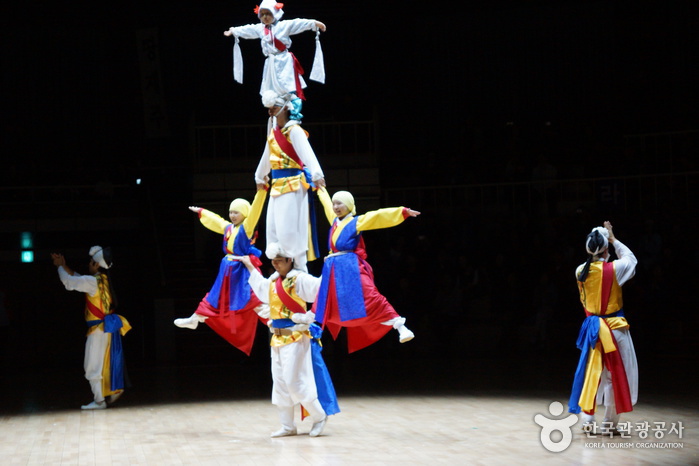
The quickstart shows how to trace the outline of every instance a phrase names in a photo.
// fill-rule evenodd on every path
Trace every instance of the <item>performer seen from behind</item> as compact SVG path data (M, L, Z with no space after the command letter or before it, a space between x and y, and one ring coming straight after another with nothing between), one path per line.
M602 430L606 432L613 431L619 423L620 414L631 411L637 400L638 390L638 367L633 343L624 313L622 294L622 286L635 275L637 260L629 248L616 238L610 222L605 220L604 227L595 227L586 239L587 261L578 267L575 272L582 305L587 317L583 322L576 344L581 351L569 404L569 412L579 414L582 410L583 430L594 428L596 404L604 404L605 408ZM618 259L610 261L609 243L613 246Z
M400 316L384 296L380 294L374 282L373 270L366 260L367 255L362 234L365 231L395 226L403 222L406 218L419 216L420 212L404 207L386 208L373 211L357 216L354 199L351 193L344 191L338 191L330 198L324 187L317 192L331 226L328 240L330 253L326 258L323 266L321 287L314 308L318 322L327 327L336 339L342 327L347 328L348 352L353 352L366 347L377 341L393 328L399 332L399 341L403 343L414 339L414 334L405 325L405 318Z
M129 322L123 317L115 313L117 306L117 301L110 274L112 263L111 249L93 245L89 252L91 259L88 265L89 275L81 275L68 267L64 255L52 252L51 258L58 271L59 278L67 290L83 292L86 298L85 319L88 327L84 359L85 378L89 381L93 395L93 401L80 407L85 410L103 409L107 408L107 401L111 405L123 394L125 386L124 378L125 368L121 337L131 329Z
M189 209L198 214L200 222L208 229L223 236L222 248L225 255L221 260L217 277L212 287L202 300L194 314L187 318L176 319L174 323L177 327L195 329L200 322L204 322L229 343L246 354L250 354L255 337L259 312L263 312L262 303L252 291L248 283L249 273L247 269L240 261L242 256L248 256L257 269L261 264L259 258L261 251L254 246L256 238L256 227L262 211L266 197L266 189L259 189L251 205L246 199L237 198L232 201L229 208L229 222L211 211L193 205ZM266 318L259 316L261 322L266 323Z

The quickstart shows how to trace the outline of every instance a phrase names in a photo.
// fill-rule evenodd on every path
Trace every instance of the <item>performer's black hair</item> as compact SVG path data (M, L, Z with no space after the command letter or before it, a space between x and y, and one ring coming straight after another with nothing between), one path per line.
M112 265L113 267L112 251L110 247L106 247L102 249L104 262L105 262L109 265L108 269L101 268L107 276L111 298L110 310L115 311L118 307L118 301L116 293L114 288L111 271Z
M605 242L603 237L599 231L595 230L587 235L586 246L588 250L596 251L601 247L603 247ZM593 260L594 256L593 254L588 254L587 260L577 280L584 283L588 275L592 260Z

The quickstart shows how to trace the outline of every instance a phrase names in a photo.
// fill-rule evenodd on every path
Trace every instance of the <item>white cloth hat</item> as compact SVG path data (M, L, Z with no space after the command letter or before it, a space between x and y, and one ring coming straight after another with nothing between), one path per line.
M112 265L111 263L109 264L105 261L103 248L100 246L94 246L90 249L89 254L95 262L99 264L103 269L109 269Z
M265 9L271 11L273 14L275 21L279 21L282 17L284 13L282 9L284 5L283 3L279 3L275 1L271 0L263 0L260 5L256 7L255 11L259 19L261 10Z
M280 257L291 258L291 255L284 250L280 243L276 242L268 244L265 252L266 256L270 259L275 259L273 258Z
M282 107L287 106L291 109L290 99L287 99L288 94L284 96L280 95L272 90L264 90L261 96L262 103L264 107L269 108L276 106Z

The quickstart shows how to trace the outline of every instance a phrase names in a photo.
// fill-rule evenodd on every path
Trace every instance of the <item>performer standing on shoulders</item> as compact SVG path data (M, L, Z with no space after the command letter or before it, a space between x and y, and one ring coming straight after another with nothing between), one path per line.
M406 218L419 216L420 212L403 207L381 209L356 216L356 210L353 196L348 191L338 191L330 198L324 187L317 192L331 226L328 239L330 253L326 258L323 266L321 287L314 308L318 322L329 328L332 335L336 339L342 326L347 328L348 349L350 353L371 345L385 335L393 327L399 332L399 341L403 343L414 339L414 334L404 325L406 319L400 316L376 287L372 268L366 260L367 256L362 235L362 231L391 227L402 223Z
M604 227L595 227L587 237L586 246L588 260L578 267L575 273L580 294L580 299L586 314L576 345L581 351L569 404L569 413L582 413L584 430L594 426L596 405L604 403L605 408L603 429L607 431L615 429L622 413L631 412L637 400L638 390L638 367L633 343L623 309L622 286L634 276L637 260L631 250L615 237L610 222L604 221ZM609 243L613 246L618 259L609 263Z
M261 264L259 258L261 251L255 247L255 229L263 208L266 195L266 189L259 189L251 205L247 200L239 198L232 201L229 208L229 222L212 212L197 206L188 207L192 211L197 213L202 224L210 230L223 235L223 251L226 255L221 260L216 280L210 291L205 295L194 314L187 318L176 319L174 323L177 327L195 329L200 322L204 322L223 338L249 356L255 338L258 316L256 312L261 310L261 302L252 292L248 283L249 273L247 269L240 261L241 256L249 256L257 269ZM266 324L266 319L260 316L261 321Z
M324 175L316 156L308 140L308 134L300 125L298 117L287 99L272 92L266 92L262 99L263 105L269 109L270 120L267 143L255 173L255 182L259 188L265 188L270 181L270 198L267 210L266 229L267 244L280 243L282 247L294 260L294 267L307 272L306 260L315 260L318 253L315 234L315 223L312 193L314 188L325 186Z
M320 279L294 268L292 258L275 242L267 247L266 254L271 260L276 273L266 279L253 266L247 257L242 259L250 272L250 285L261 300L269 305L270 317L268 324L273 335L271 339L271 366L273 382L272 403L278 407L282 428L272 433L272 438L297 435L297 429L294 420L294 407L299 403L302 407L302 420L307 412L313 422L309 435L313 437L319 436L323 430L328 416L340 412L334 388L321 354L320 338L322 331L314 322L314 313L306 311L307 303L315 300L320 283Z
M284 14L283 4L270 0L265 0L254 10L258 16L260 23L229 28L223 35L235 37L234 54L234 79L241 84L243 80L243 62L238 39L260 39L262 51L266 58L264 66L260 94L263 95L265 91L272 91L280 95L289 94L293 96L291 100L297 114L301 113L302 101L306 99L303 90L307 86L302 76L304 72L296 57L288 50L292 42L290 36L311 30L316 32L316 51L310 79L321 83L325 83L325 74L322 51L319 40L319 31L326 31L326 26L322 22L310 19L304 19L280 20Z
M115 313L117 306L117 301L109 271L112 266L111 249L93 245L89 252L91 259L88 266L90 275L81 275L69 268L63 255L58 253L52 253L51 258L58 271L59 278L67 290L73 290L85 293L86 298L85 317L88 327L84 360L85 378L89 381L93 395L93 402L80 407L85 410L102 409L107 408L107 401L112 404L124 393L124 357L120 338L131 329L129 322L123 317Z

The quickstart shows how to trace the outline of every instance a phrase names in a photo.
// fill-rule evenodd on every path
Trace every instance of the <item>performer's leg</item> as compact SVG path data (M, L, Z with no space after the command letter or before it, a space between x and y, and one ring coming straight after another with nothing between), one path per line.
M616 411L614 392L610 372L605 368L602 372L600 380L599 390L603 390L603 401L605 408L605 410L602 427L604 433L610 429L614 429L619 420L619 416Z
M312 402L304 405L310 416L313 421L313 425L310 432L308 436L315 437L319 436L322 432L324 428L327 421L327 416L320 403L318 399L316 399Z
M397 317L381 323L384 325L388 325L392 326L398 331L399 335L399 339L400 343L404 343L409 341L414 338L414 333L408 329L405 325L406 318L402 317Z
M638 396L638 367L636 355L629 329L622 329L620 330L613 330L614 336L617 342L620 356L621 356L628 382L632 405L636 404Z
M281 424L281 428L271 434L271 437L279 437L296 435L297 431L294 421L294 416L293 412L295 403L290 395L286 382L283 377L282 363L282 359L285 355L281 354L286 346L282 347L271 347L271 365L273 382L272 397L272 403L278 407Z
M194 313L190 317L186 318L179 318L174 320L175 325L181 328L185 328L196 329L199 323L203 322L209 317Z
M107 348L109 335L98 329L94 331L87 337L85 347L84 364L85 378L89 381L93 395L93 402L82 406L82 409L103 409L107 407L104 398L102 388L102 373L105 353Z
M273 438L296 435L297 431L294 421L294 406L282 407L278 406L279 413L281 425L280 429L272 433L271 436Z
M273 214L273 220L276 239L290 256L294 258L294 267L300 270L306 271L306 255L308 247L308 202L305 191L301 190L295 192L287 193L277 197L274 199L275 203ZM267 235L267 244L273 242L269 235Z

